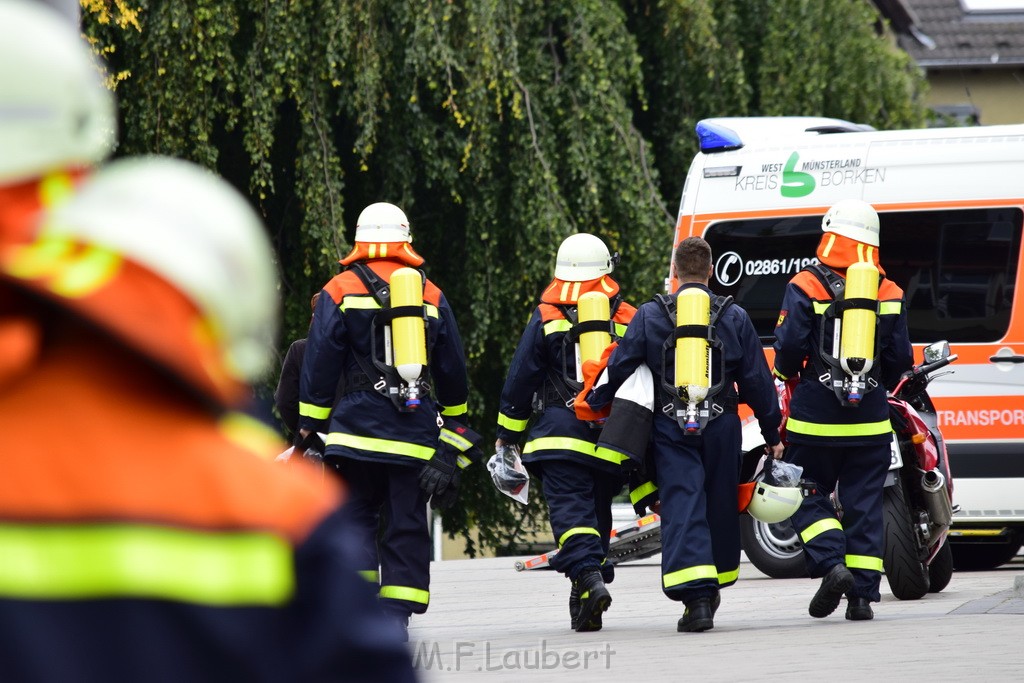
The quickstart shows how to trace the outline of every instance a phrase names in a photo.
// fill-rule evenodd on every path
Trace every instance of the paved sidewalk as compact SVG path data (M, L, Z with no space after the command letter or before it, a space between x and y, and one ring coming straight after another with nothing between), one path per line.
M619 566L610 590L614 599L600 632L574 634L568 627L568 581L552 571L515 572L512 558L434 562L429 613L412 619L409 642L423 680L636 681L735 681L742 678L796 681L1024 681L1024 588L1013 589L1015 578L1024 576L1022 558L993 572L955 573L947 589L917 601L899 601L892 596L883 577L881 603L876 604L873 622L849 622L844 619L845 600L832 616L821 620L808 617L807 604L820 583L810 579L771 579L744 562L739 583L725 590L713 630L697 634L675 632L682 605L669 601L660 591L659 557Z

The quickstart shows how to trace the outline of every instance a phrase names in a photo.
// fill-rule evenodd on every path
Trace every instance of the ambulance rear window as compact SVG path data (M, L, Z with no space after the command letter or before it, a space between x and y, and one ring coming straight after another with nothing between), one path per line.
M995 342L1007 333L1013 300L1024 214L1017 208L991 208L881 213L881 263L888 276L905 290L908 307L908 324L912 342L925 343L945 339L954 343ZM813 261L820 234L820 216L730 221L711 224L705 235L716 256L712 287L717 293L732 295L749 313L763 342L770 345L786 284L795 273Z
M889 277L904 289L908 306L908 323L912 341L926 343L943 339L964 343L997 342L1006 335L1010 321L1020 252L1023 213L1017 208L973 209L891 213L882 216L880 259Z

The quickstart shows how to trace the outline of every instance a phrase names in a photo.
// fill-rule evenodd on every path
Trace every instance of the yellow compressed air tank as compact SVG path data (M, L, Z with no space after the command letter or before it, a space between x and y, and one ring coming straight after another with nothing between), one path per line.
M420 313L396 316L391 323L394 354L394 364L398 373L407 383L412 384L418 380L426 363L425 322L422 312L423 304L423 282L420 272L411 268L399 268L392 273L389 281L391 293L390 301L392 308L414 307Z
M875 355L874 347L877 318L877 311L858 308L843 310L840 337L840 363L844 371L851 374L865 374L871 369ZM846 277L845 296L846 300L857 299L878 300L879 271L872 263L858 262L849 266Z
M600 292L588 292L579 297L577 305L579 322L600 321L607 323L610 318L610 302L608 297ZM590 360L598 361L606 348L611 342L611 336L609 331L599 331L582 332L580 336L580 363Z
M694 337L681 337L676 340L675 353L675 386L680 389L690 402L699 402L705 399L710 385L709 374L709 357L710 347L707 339ZM710 297L704 290L695 287L682 290L678 295L676 301L676 326L695 325L707 326L710 321Z

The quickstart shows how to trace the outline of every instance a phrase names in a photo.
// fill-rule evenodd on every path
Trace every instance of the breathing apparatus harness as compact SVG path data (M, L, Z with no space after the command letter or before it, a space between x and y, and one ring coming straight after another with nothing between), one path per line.
M710 294L710 315L708 325L676 325L676 297L666 294L659 294L655 296L673 327L673 332L663 343L661 376L662 412L675 419L686 434L699 434L710 421L726 413L737 412L738 398L734 391L726 390L723 346L716 332L716 323L733 302L733 297ZM681 338L695 338L707 341L710 347L709 353L718 357L718 381L710 386L704 400L697 404L698 428L694 430L686 415L688 406L686 401L672 381L668 372L668 357L675 352L676 341Z
M389 283L377 275L372 269L362 262L353 262L347 269L357 275L368 291L381 307L379 312L375 313L371 322L371 349L369 362L358 354L353 354L362 372L362 376L352 375L346 379L345 393L371 389L388 398L399 412L410 412L414 409L407 405L406 398L408 388L393 364L389 365L378 347L377 339L379 330L383 339L383 329L397 317L408 316L417 316L426 319L426 307L405 306L401 307L392 307L390 303L391 295ZM427 395L430 391L429 382L422 378L418 382L419 396ZM426 277L422 270L417 269L426 284ZM424 377L428 371L428 367L424 366Z
M542 412L547 405L559 403L571 410L576 396L583 388L583 383L577 380L575 370L569 367L570 359L575 359L575 345L579 342L581 334L596 331L609 333L613 341L620 339L616 332L615 314L623 299L620 293L610 299L609 306L610 314L608 320L592 320L580 322L578 310L576 305L556 304L563 317L570 322L571 327L564 335L562 341L562 367L558 369L547 366L547 377L543 389L534 396L534 412Z
M829 268L819 263L814 263L802 269L812 273L832 297L832 301L822 314L821 324L819 329L817 351L811 354L811 363L819 381L833 392L842 405L848 407L857 407L860 401L849 401L851 376L843 369L838 353L839 337L836 327L836 322L841 320L844 311L851 309L869 310L877 315L879 304L877 300L845 297L846 281ZM879 328L876 324L874 346L876 353L871 368L866 374L862 390L865 395L879 386L880 365L877 354L879 347ZM833 348L831 352L826 346L826 329L833 329Z

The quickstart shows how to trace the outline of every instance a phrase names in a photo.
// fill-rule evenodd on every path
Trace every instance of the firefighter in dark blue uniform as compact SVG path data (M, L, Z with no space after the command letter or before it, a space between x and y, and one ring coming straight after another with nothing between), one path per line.
M412 249L408 219L397 206L378 202L364 209L357 222L354 250L340 262L349 267L324 286L309 333L300 383L300 435L304 440L300 451L322 450L327 464L334 466L351 487L350 511L364 533L365 552L360 569L367 580L378 584L382 608L401 622L428 609L431 541L426 509L431 491L420 488L421 475L441 482L432 505L446 486L449 505L471 445L460 435L464 428L454 426L466 412L468 390L464 352L454 315L441 290L423 276L423 306L429 374L414 382L419 406L397 393L410 389L388 364L386 345L397 344L380 317L389 306L388 281L398 268L420 266L424 260ZM322 444L317 443L316 432L327 432ZM384 523L378 544L378 525ZM343 387L335 396L340 379Z
M567 237L559 247L553 281L544 291L514 354L501 396L497 429L498 445L519 445L536 406L540 410L522 450L524 463L540 479L549 510L553 534L559 549L550 564L572 581L569 604L572 629L591 632L602 628L602 614L612 601L604 584L613 579L613 568L606 560L611 528L611 500L623 486L623 454L596 448L600 428L578 419L571 405L578 389L574 343L565 343L573 326L579 297L588 292L601 292L611 299L612 338L622 336L636 309L621 299L618 284L609 276L615 263L605 244L594 235L580 233Z
M747 313L737 305L728 305L713 326L721 347L712 353L713 385L721 381L724 388L712 399L724 412L708 422L699 435L687 435L674 416L659 408L671 400L664 391L658 390L651 435L651 446L662 519L662 587L668 598L685 603L685 611L677 626L679 631L704 631L713 627L713 616L720 602L719 589L738 580L740 551L737 489L741 455L741 424L736 410L739 397L753 409L765 441L774 457L782 457L778 428L781 417L774 385L759 339ZM615 390L644 362L658 376L663 370L669 384L674 376L674 354L665 354L665 341L672 337L677 323L658 299L640 306L623 339L609 357L605 377L587 397L587 403L596 410L611 403ZM682 289L697 287L706 290L712 267L710 246L700 237L690 237L679 243L674 256L674 271Z
M274 355L278 283L266 230L245 197L204 168L175 158L123 158L98 169L45 220L15 225L0 217L0 455L0 678L6 681L413 681L416 677L400 629L380 612L375 595L355 571L356 540L344 510L345 488L303 461L284 466L271 461L284 445L271 430L238 412L253 395L248 382L264 376ZM36 48L64 55L81 39L76 28L56 33L34 25L30 4L12 18L11 7L22 3L6 1L0 4L0 72L6 68L9 39L30 35ZM36 94L61 87L75 71L49 81L33 71ZM81 40L80 51L91 69L88 46ZM70 133L79 123L69 116L64 124ZM1 139L9 122L0 118Z
M824 580L809 606L809 614L820 619L834 612L844 593L849 597L846 619L865 620L873 618L870 602L878 602L883 550L882 502L884 481L890 462L891 429L885 387L893 387L901 374L913 365L902 289L883 277L878 287L877 349L871 378L882 385L864 394L856 407L842 403L831 382L841 380L841 369L825 365L820 349L832 349L833 324L828 314L834 291L851 264L859 261L872 263L884 275L878 262L879 220L872 206L859 200L843 200L832 207L823 219L823 234L817 250L818 261L826 267L824 282L810 270L801 271L788 283L776 331L774 372L781 380L795 381L786 428L788 446L787 459L803 467L804 478L816 483L816 492L806 498L792 520L802 539L809 573ZM838 481L843 513L841 524L828 497ZM818 379L827 373L829 385Z

